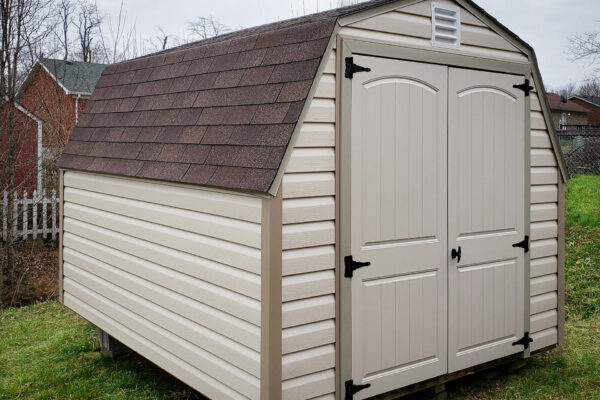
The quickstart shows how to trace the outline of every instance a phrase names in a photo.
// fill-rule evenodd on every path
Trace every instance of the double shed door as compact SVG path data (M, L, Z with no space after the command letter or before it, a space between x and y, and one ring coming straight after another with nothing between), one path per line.
M523 82L520 76L451 68L445 66L354 55L354 63L372 68L370 72L355 74L352 83L352 107L350 149L350 231L351 253L355 261L369 261L371 265L354 270L350 283L351 317L352 380L355 385L371 384L356 393L354 398L364 398L521 351L524 347L511 344L524 333L524 258L522 249L511 247L524 236L524 95L513 84ZM461 261L451 258L451 249L461 249Z

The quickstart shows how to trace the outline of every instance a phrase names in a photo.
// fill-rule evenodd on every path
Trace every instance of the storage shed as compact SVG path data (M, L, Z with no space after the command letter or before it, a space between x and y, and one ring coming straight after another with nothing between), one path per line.
M566 176L533 50L471 1L379 0L236 32L106 67L60 161L62 172L61 298L64 304L151 361L212 399L359 399L431 385L561 343L564 339L564 184Z

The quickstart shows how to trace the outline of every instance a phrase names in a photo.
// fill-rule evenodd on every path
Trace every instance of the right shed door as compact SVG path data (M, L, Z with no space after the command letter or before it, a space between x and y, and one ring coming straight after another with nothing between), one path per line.
M448 131L448 249L460 250L460 259L449 257L448 274L448 373L523 351L523 346L512 344L524 335L524 249L512 246L525 238L525 200L524 189L525 153L524 92L512 86L525 80L522 76L450 68L449 72Z

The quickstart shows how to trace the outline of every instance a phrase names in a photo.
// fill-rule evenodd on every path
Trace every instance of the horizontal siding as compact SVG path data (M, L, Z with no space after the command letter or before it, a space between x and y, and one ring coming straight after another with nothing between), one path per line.
M284 399L307 399L334 394L335 340L335 271L335 111L335 51L331 51L325 71L321 77L296 141L282 180L283 210L282 246L284 250L282 257L282 353L282 390Z
M531 92L531 195L531 249L530 256L531 260L530 301L530 330L533 340L532 351L557 343L558 309L558 277L557 273L558 231L558 185L559 173L556 160L537 93Z
M260 199L157 183L72 172L65 173L63 256L65 303L116 338L203 393L214 398L260 398L260 322L261 318L260 237Z

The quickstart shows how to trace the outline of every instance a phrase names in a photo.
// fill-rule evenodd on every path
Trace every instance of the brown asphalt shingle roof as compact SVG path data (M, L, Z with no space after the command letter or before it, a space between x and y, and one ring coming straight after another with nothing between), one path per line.
M393 1L389 0L376 0L357 5L240 31L106 67L59 161L59 167L137 177L267 192L271 186L284 155L334 28L337 17Z
M567 99L566 102L562 102L561 96L555 93L548 93L547 95L549 103L551 109L557 111L569 111L585 113L590 113L590 111L582 106L572 101Z

